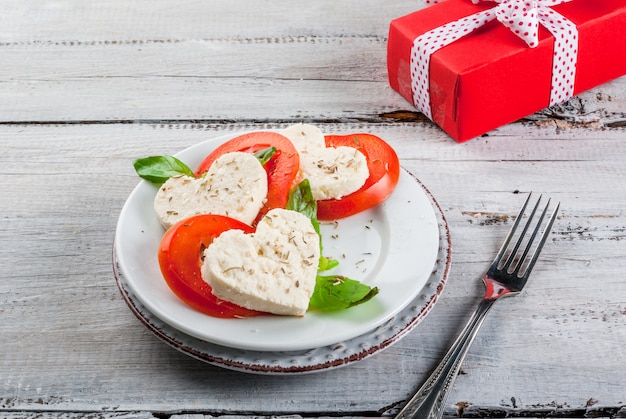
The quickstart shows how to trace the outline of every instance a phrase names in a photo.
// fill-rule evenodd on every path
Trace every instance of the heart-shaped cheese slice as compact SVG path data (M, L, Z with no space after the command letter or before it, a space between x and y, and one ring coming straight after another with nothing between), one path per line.
M306 312L315 284L320 254L319 237L308 218L298 212L282 209L273 209L267 213L259 223L255 233L246 234L239 230L227 230L217 237L205 251L201 277L212 287L213 294L222 299L250 309L281 315L302 316Z
M267 175L262 165L252 153L232 152L223 155L216 159L204 176L197 178L186 176L178 176L168 179L160 188L156 195L154 202L154 209L161 224L167 229L179 221L194 215L203 214L215 214L228 216L248 224L252 223L262 207L268 191Z
M309 180L313 195L316 200L339 199L358 190L365 183L369 176L366 158L357 148L343 146L326 148L323 132L316 127L308 124L297 124L284 129L281 133L291 140L300 155L300 176Z

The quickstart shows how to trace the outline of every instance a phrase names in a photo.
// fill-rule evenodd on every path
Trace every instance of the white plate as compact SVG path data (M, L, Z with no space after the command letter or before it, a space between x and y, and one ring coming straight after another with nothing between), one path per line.
M291 375L325 371L350 365L378 353L398 341L416 326L430 311L443 291L449 272L451 261L451 248L449 232L443 213L433 197L429 194L437 215L440 238L437 260L429 279L416 298L395 316L383 324L364 334L344 342L312 349L296 351L254 351L230 348L210 343L190 336L164 323L145 308L129 290L124 276L119 269L115 256L113 265L117 283L122 294L129 307L145 327L170 346L189 356L212 365L248 373L276 375Z
M162 321L186 334L201 340L226 347L257 351L295 351L321 347L352 339L382 325L407 306L418 294L428 280L436 260L440 241L437 218L429 197L420 183L406 171L402 170L396 190L382 205L334 223L322 225L324 254L340 260L340 265L333 273L344 275L380 289L380 293L371 301L350 309L337 312L309 312L303 317L264 316L245 319L221 319L208 316L194 310L186 305L171 292L161 275L157 259L157 248L164 231L154 214L153 201L157 188L143 180L131 193L121 212L116 231L115 257L130 291L147 310ZM239 134L233 134L200 143L175 155L194 169L215 147Z

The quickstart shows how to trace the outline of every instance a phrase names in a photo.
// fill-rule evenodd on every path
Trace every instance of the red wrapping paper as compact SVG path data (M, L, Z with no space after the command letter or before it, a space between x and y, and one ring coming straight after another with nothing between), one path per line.
M549 106L554 38L546 28L539 27L539 46L530 49L526 43L497 21L492 21L469 35L433 53L430 64L430 91L432 120L456 141L463 142ZM626 0L575 0L552 7L577 26L579 36L574 95L626 74ZM413 42L419 35L445 24L493 7L496 3L482 2L476 5L469 0L448 0L391 21L387 52L387 64L390 85L413 104L410 69L410 56Z

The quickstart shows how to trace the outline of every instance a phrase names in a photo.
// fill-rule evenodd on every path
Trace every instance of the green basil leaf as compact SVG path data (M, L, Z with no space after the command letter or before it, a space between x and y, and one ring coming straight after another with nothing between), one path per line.
M308 308L327 311L345 309L364 303L379 293L378 288L372 288L355 280L339 275L324 276L318 275L312 296ZM290 192L287 208L302 213L310 219L320 239L320 255L323 248L319 222L317 218L317 203L313 197L309 182L305 178L299 185ZM335 268L340 264L337 260L321 256L318 266L318 273Z
M334 276L320 276L318 275L316 279L316 285L308 308L326 311L345 309L361 304L373 298L379 291L377 287L372 288L355 280L338 275Z
M319 262L318 268L318 272L321 272L333 269L339 265L339 261L335 259L329 258L326 257L322 255Z
M320 251L322 247L321 242L322 237L320 230L319 222L317 218L317 203L313 196L308 179L303 179L296 187L290 191L289 198L285 209L287 209L299 212L308 217L311 221L315 230L318 234L320 238Z
M313 196L309 181L308 179L304 179L294 188L290 192L286 208L292 210L299 212L311 219L314 223L314 228L316 225L316 230L319 234L319 223L317 219L317 203Z
M254 154L262 165L264 165L273 157L277 150L275 147L272 146L258 151L254 153Z
M285 209L287 209L299 212L306 216L310 219L312 224L320 239L320 258L318 266L318 272L329 270L337 266L338 265L338 261L324 257L322 254L323 249L321 232L319 222L317 218L317 203L313 196L311 188L308 179L303 179L295 188L290 191L289 198Z
M170 178L175 176L184 175L195 177L193 171L184 163L175 157L166 155L164 156L152 156L135 160L133 164L135 170L140 177L155 185L160 186Z

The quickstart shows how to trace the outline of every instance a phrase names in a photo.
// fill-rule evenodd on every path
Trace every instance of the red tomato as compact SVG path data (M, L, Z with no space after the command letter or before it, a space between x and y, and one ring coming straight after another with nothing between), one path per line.
M378 137L370 134L351 134L349 135L329 135L325 136L327 147L349 146L357 149L365 155L369 171L369 177L361 188L357 191L338 199L318 200L318 211L317 215L319 220L333 220L350 216L381 203L392 193L399 179L400 167L397 155L391 146Z
M247 309L220 299L213 295L210 286L201 278L201 259L204 249L222 232L231 229L240 229L247 233L253 232L254 228L237 220L225 216L206 214L194 216L181 221L167 230L162 239L159 247L158 258L162 274L169 287L180 299L193 308L203 313L216 317L226 318L247 317L256 316L264 313Z
M279 133L259 131L244 134L226 142L217 148L204 159L196 171L196 177L207 171L215 160L225 153L237 151L253 153L273 146L277 149L276 153L264 166L268 176L268 190L267 199L264 206L257 217L257 221L271 209L276 208L284 208L287 203L290 190L293 186L299 170L299 154L289 139Z

